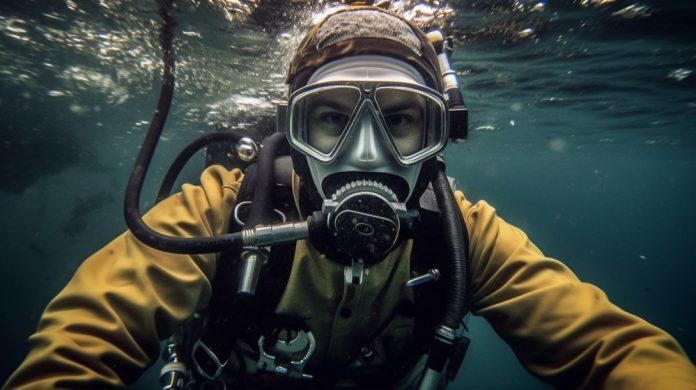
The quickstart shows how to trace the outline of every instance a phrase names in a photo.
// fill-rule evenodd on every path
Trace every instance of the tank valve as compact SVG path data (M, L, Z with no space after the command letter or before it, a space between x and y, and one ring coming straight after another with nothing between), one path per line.
M237 146L236 144L236 149L239 159L245 162L250 162L255 159L258 152L258 146L255 141L248 137L244 137L239 140Z

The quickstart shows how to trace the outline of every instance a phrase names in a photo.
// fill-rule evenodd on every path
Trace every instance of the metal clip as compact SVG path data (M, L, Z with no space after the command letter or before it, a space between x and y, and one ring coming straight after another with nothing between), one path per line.
M312 375L304 373L304 368L310 358L316 350L316 341L311 331L306 332L301 330L294 331L290 329L284 329L278 333L278 337L272 345L272 352L265 347L266 339L263 335L258 339L259 355L259 359L257 365L258 370L269 372L282 376L286 376L299 379L309 380L314 379Z
M364 270L364 265L361 261L357 261L353 260L351 266L346 266L344 270L345 285L357 285L361 284L363 280Z
M442 273L437 269L435 268L428 271L428 273L416 277L407 281L406 284L407 286L411 287L419 285L433 281L438 281Z

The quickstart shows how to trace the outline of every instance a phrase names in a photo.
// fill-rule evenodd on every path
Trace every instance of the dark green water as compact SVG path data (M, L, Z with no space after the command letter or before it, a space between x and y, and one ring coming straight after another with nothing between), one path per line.
M446 153L450 173L471 200L484 199L495 206L504 219L522 228L547 255L563 260L585 281L600 286L615 303L674 334L692 359L696 359L695 305L696 193L696 45L693 40L696 3L672 1L556 1L534 9L537 2L493 1L451 1L458 38L455 62L471 113L471 137L464 145L450 145ZM4 348L0 365L0 380L4 380L27 353L27 339L47 302L63 287L82 260L125 229L121 208L125 183L155 104L159 86L159 52L156 37L157 16L151 2L3 1L0 5L0 227L2 234L0 343ZM284 96L283 73L289 55L311 13L290 8L286 14L258 11L252 20L240 21L211 2L180 2L178 38L179 71L175 104L143 198L151 199L169 161L190 140L222 123L242 128L272 114L272 102ZM487 388L545 388L519 365L511 351L482 319L470 319L472 345L454 387ZM157 373L153 368L133 388L156 388ZM200 157L185 171L185 179L194 183L204 163Z

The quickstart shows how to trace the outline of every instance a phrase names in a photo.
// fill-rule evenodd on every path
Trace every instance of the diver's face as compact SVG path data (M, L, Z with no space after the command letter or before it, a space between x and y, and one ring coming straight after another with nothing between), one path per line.
M359 100L358 91L341 89L326 92L318 96L308 105L309 109L307 117L307 134L309 143L323 153L329 153L339 140L354 112ZM424 127L426 103L421 95L398 93L389 90L376 92L375 100L384 119L387 128L399 151L405 156L415 152L421 147Z
M308 168L305 181L312 183L322 199L327 200L344 185L363 174L366 179L376 180L396 193L400 202L407 202L415 190L423 162L441 149L445 142L446 102L440 94L428 88L422 75L408 63L386 56L364 55L342 58L324 65L315 71L307 81L306 86L293 92L288 101L287 134L290 144L305 156Z

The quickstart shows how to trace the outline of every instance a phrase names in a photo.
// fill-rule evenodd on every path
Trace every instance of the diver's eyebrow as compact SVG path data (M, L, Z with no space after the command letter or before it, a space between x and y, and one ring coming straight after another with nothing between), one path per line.
M352 112L354 108L354 107L343 104L342 103L331 100L326 100L324 101L320 100L316 106L324 106L328 107L337 111L348 112Z
M380 107L383 111L388 112L397 112L406 110L411 109L420 109L420 107L412 102L402 102L392 105L384 104L380 105Z

